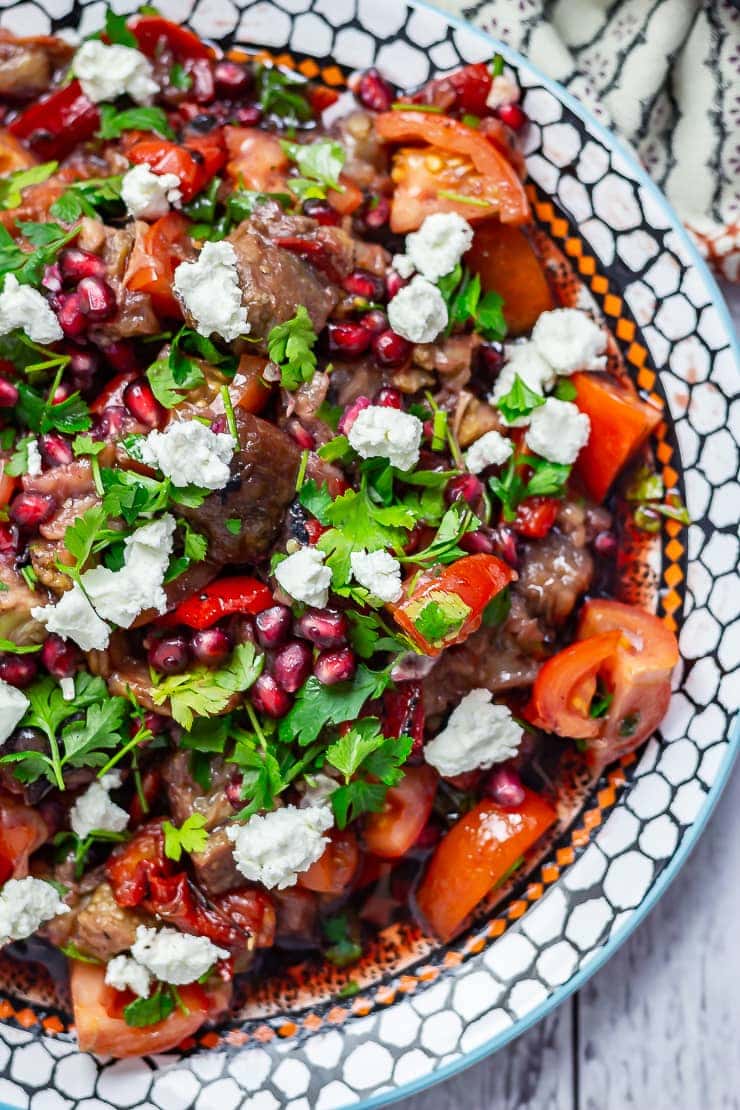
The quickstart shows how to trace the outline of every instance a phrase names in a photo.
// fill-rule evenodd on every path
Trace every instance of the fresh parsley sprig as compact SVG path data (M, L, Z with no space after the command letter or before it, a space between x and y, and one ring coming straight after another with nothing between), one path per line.
M12 271L20 284L38 285L43 275L45 267L53 262L60 250L79 233L76 227L67 232L57 223L40 223L16 220L16 226L34 249L30 252L24 251L4 226L0 225L0 278Z
M99 108L101 121L98 134L101 139L108 140L119 138L124 131L133 130L151 131L168 140L173 140L175 135L168 122L166 112L160 107L134 107L118 111L113 104L100 104Z
M313 118L313 111L304 94L305 82L301 78L272 66L262 64L257 67L255 78L258 103L264 114L277 116L286 125L296 125L308 122Z
M502 505L502 513L505 520L515 521L517 508L526 498L536 496L546 496L563 497L572 468L568 465L553 463L533 455L514 453L500 476L489 478L489 487Z
M473 275L459 263L453 271L439 280L438 286L448 306L448 317L447 334L457 325L463 326L471 321L475 331L490 341L501 341L508 331L503 311L503 298L492 290L482 295L481 280L478 274Z
M312 379L318 363L314 349L317 337L305 306L299 305L293 318L281 324L276 325L270 330L267 340L269 358L279 366L281 374L281 383L286 390L296 390L303 383Z
M326 761L343 775L344 783L331 793L330 800L337 824L341 830L363 813L380 811L384 804L388 788L398 784L403 777L402 767L410 753L412 742L411 737L386 738L381 731L379 719L367 717L357 721L326 750Z
M231 353L221 351L209 338L202 336L192 328L183 326L172 339L166 356L153 363L145 372L157 400L166 408L172 408L182 402L188 391L201 387L205 382L205 376L197 360L202 360L215 367L223 374L230 377L236 372L237 360Z
M495 404L508 424L512 424L517 420L523 417L528 417L537 408L545 405L545 398L539 393L531 389L519 374L515 374L513 383L509 391L498 399Z
M287 187L301 200L312 198L325 199L329 189L344 193L344 187L339 180L346 158L346 153L339 141L328 139L323 139L303 144L281 140L281 145L286 155L297 165L301 176L287 179Z
M169 821L165 821L162 826L164 834L164 853L166 857L178 862L184 852L191 854L202 851L206 846L209 834L205 827L206 819L202 813L192 813L179 828L175 826Z
M119 174L104 178L91 178L68 185L64 193L51 205L50 213L54 218L71 225L85 216L93 218L114 217L123 214L123 203L121 197L123 175Z
M304 748L315 741L326 726L356 719L366 701L380 696L390 681L389 670L373 671L360 663L353 679L325 687L313 675L298 692L292 709L280 722L278 729L279 738L286 743L295 739Z
M222 667L214 670L201 666L183 674L170 676L157 683L152 690L152 697L156 705L163 705L168 701L173 718L186 729L191 729L196 717L215 717L225 710L234 695L246 692L260 675L264 664L264 657L250 641L236 646L230 660Z
M55 160L25 169L15 171L0 180L0 208L6 210L16 208L22 203L22 191L30 185L43 183L57 170L58 164Z

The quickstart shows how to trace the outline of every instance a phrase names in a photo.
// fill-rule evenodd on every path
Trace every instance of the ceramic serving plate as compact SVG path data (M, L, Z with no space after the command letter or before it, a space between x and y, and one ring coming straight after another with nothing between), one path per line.
M298 970L247 995L239 1021L199 1036L175 1053L128 1062L97 1059L77 1051L62 988L5 959L0 970L0 1106L35 1109L157 1107L161 1110L325 1110L352 1105L379 1106L437 1082L507 1043L561 1002L608 958L654 904L694 845L728 775L740 736L731 719L737 706L740 627L737 520L740 491L738 483L738 361L730 320L714 282L668 206L636 162L572 97L507 48L439 11L402 0L191 0L157 0L160 11L224 46L240 45L338 87L352 70L375 64L397 85L409 88L461 64L488 59L498 49L517 73L531 124L525 136L531 197L537 222L552 242L561 281L571 301L601 312L637 385L664 413L655 450L666 484L681 489L694 523L687 528L670 521L654 544L623 553L625 593L653 608L680 636L682 656L670 710L660 734L596 783L575 783L556 839L536 865L468 932L446 947L435 946L411 926L387 929L354 976L360 993L343 999L337 977ZM19 34L97 30L106 5L74 0L1 1L0 25ZM135 11L140 0L113 0L116 12Z

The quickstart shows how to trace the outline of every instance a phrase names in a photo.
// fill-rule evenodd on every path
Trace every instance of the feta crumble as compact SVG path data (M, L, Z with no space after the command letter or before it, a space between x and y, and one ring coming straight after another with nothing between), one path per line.
M501 106L517 102L521 96L521 91L517 83L510 77L503 74L494 77L486 101L487 107L494 111Z
M382 549L371 552L363 550L351 553L350 559L353 576L359 584L367 589L378 600L392 603L398 601L402 594L401 577L401 564L388 552Z
M47 631L72 640L84 651L105 649L108 645L110 637L110 627L96 613L79 584L75 582L71 589L65 592L56 604L35 607L31 611L31 615L46 627Z
M487 769L496 763L515 757L524 731L513 719L511 712L506 705L492 703L492 694L488 689L477 688L466 694L453 711L444 729L424 747L424 759L444 777L453 777L459 774L477 769Z
M438 287L420 275L416 275L408 285L401 288L388 305L388 317L391 328L398 334L412 343L426 343L434 341L448 324L448 309Z
M78 797L70 812L70 825L74 834L83 839L94 831L122 832L128 825L129 815L124 809L111 800L109 791L121 786L120 772L114 771L91 783L85 792Z
M392 259L392 267L402 279L410 279L415 272L415 265L409 256L405 254L395 254Z
M528 388L541 396L556 383L556 374L552 367L546 362L530 340L525 342L506 348L507 361L503 367L496 381L488 400L495 406L510 391L517 375ZM520 427L529 423L530 416L519 417L512 421L507 420L501 415L508 427Z
M474 474L480 473L489 466L502 464L508 460L513 450L513 444L509 439L494 430L485 433L471 445L464 456L467 469Z
M27 444L27 474L32 477L38 477L42 472L43 463L37 440L33 439Z
M166 927L158 930L141 925L137 929L135 942L131 947L131 956L159 981L179 986L194 982L206 973L218 959L226 959L230 953L212 943L208 938L181 933L175 929Z
M116 572L100 566L85 572L81 577L81 583L92 605L99 616L122 628L128 628L142 611L153 609L160 613L165 611L167 603L163 582L172 552L175 522L171 515L166 514L159 519L151 522L138 529L124 541L124 566Z
M423 423L415 416L389 407L370 405L358 414L348 433L348 440L353 449L363 458L386 457L394 467L404 471L410 471L418 463Z
M22 940L34 934L42 924L61 914L69 912L69 907L62 902L56 889L49 882L30 876L19 880L13 879L6 882L0 893L0 945L4 945L14 940Z
M146 968L131 957L122 954L116 956L108 962L105 974L105 983L119 991L131 990L140 997L148 997L150 990L151 976Z
M230 463L235 450L234 438L229 433L216 433L196 420L173 421L164 432L154 430L140 443L138 455L142 462L158 469L178 487L194 484L210 490L224 489L230 478Z
M72 67L74 74L79 80L85 95L94 103L113 101L126 93L138 104L147 104L159 90L157 83L153 80L151 63L139 50L119 44L108 45L98 40L92 39L83 43L75 54Z
M283 889L295 885L299 873L306 871L322 855L329 838L323 835L333 824L332 810L325 805L302 808L289 805L263 815L253 815L245 825L232 825L227 828L227 836L234 843L233 854L237 868L249 880L259 882L269 889Z
M274 570L275 577L284 591L296 600L317 608L323 608L327 604L332 575L330 568L324 566L325 554L314 547L304 546L279 563Z
M423 277L433 282L452 272L470 247L473 239L473 229L463 217L454 212L438 212L426 217L418 230L408 235L406 239L406 258ZM394 266L402 276L409 276L399 270L394 257Z
M170 209L170 205L179 205L182 199L180 180L175 174L170 173L156 174L147 162L132 167L122 178L121 195L129 214L134 218L149 219L153 220L166 216Z
M572 464L588 441L590 434L590 421L587 415L580 412L575 404L561 401L555 398L548 398L544 405L533 411L525 437L527 446L535 453L552 462L562 464Z
M591 317L581 310L572 308L559 308L541 314L532 330L532 342L539 353L559 375L568 375L579 370L603 370L606 365L606 333Z
M21 690L0 679L0 745L8 739L23 717L29 704L29 700Z
M214 333L226 340L231 341L251 331L247 318L247 310L242 303L242 295L237 268L237 257L233 246L226 241L205 243L197 261L181 263L175 272L174 287L181 298L185 307L195 320L197 332L206 337Z
M5 278L3 291L0 295L0 335L5 335L16 329L22 329L31 340L40 344L49 344L62 339L64 334L57 318L47 301L39 291L26 284L21 285L14 274L8 273Z

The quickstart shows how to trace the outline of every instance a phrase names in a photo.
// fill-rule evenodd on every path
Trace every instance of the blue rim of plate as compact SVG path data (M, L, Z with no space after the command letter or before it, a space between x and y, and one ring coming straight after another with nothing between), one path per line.
M727 753L720 773L708 793L702 811L686 833L677 851L641 903L632 913L629 921L603 945L582 969L527 1015L462 1057L430 1073L393 1090L348 1104L355 1110L370 1110L397 1102L440 1084L473 1066L504 1047L546 1017L578 990L606 963L644 920L682 868L703 832L728 781L740 748L740 713L730 730ZM526 57L467 21L439 8L425 0L405 0L409 7L431 12L445 20L448 25L474 35L516 66L523 66L536 76L539 82L590 128L608 147L617 151L630 167L635 177L669 219L672 227L712 296L713 304L729 337L736 367L740 372L740 346L726 302L714 277L668 201L640 164L633 152L623 141L602 125L585 106L556 81L548 77ZM0 1101L0 1110L21 1110L16 1106Z

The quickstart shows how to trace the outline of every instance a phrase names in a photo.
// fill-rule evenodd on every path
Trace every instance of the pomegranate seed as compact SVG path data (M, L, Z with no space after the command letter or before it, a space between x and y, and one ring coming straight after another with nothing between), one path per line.
M60 404L66 400L71 396L72 389L69 383L62 381L56 388L52 397L51 402L54 405Z
M409 360L413 348L411 343L390 329L388 329L373 338L372 346L375 359L380 366L388 368L398 368Z
M451 479L447 484L445 491L445 497L448 503L459 500L464 500L473 505L479 500L483 492L483 485L479 479L471 474L464 474Z
M392 87L380 74L374 67L367 70L360 79L356 94L363 106L373 111L382 112L389 110L391 105L395 99L395 94Z
M222 663L228 656L232 649L232 644L229 636L222 630L218 628L211 628L195 632L191 640L191 649L196 659L205 665L215 667Z
M153 711L148 711L144 716L144 727L155 735L158 735L165 731L170 722L168 718L160 714Z
M408 285L408 280L403 278L395 271L391 270L386 275L386 286L387 296L389 300L393 299L401 289Z
M616 535L610 531L602 531L595 536L593 543L595 551L601 556L607 558L611 558L615 556L618 544Z
M227 799L233 808L241 808L243 799L241 795L243 780L243 776L239 775L229 781L224 788L224 791Z
M149 385L142 378L129 384L126 388L123 395L124 404L137 420L151 428L157 427L163 421L165 413L163 408L156 399Z
M60 296L57 314L60 325L67 336L73 338L83 334L87 327L87 320L82 307L82 299L79 292Z
M339 213L326 201L315 198L311 198L304 201L302 207L304 214L316 220L319 225L324 226L335 226L339 225L341 218Z
M318 647L323 649L339 647L346 642L347 630L347 621L344 614L336 610L324 609L320 610L312 609L306 612L297 623L297 633Z
M292 617L291 610L285 605L274 605L257 614L255 618L256 634L258 643L265 648L277 648L287 641L292 625Z
M106 267L103 259L89 251L76 247L69 247L62 252L59 259L59 265L62 276L66 279L74 282L78 282L87 277L104 278L106 274Z
M507 809L516 809L523 803L525 796L525 791L520 778L516 771L507 767L499 767L492 770L485 780L483 787L484 792L499 805Z
M115 312L117 307L115 293L111 286L105 281L97 277L86 277L79 282L78 293L81 299L82 310L92 321L102 321L110 318Z
M316 545L321 536L328 530L328 526L323 525L316 519L312 517L306 519L304 526L308 538L309 545Z
M37 665L33 656L8 654L0 657L0 680L19 688L25 688L34 680L37 670Z
M237 112L237 119L240 124L251 127L256 126L261 122L263 113L259 107L253 105L240 108Z
M61 293L63 283L59 263L56 263L45 266L41 282L41 286L48 291L52 293Z
M255 635L254 624L251 618L246 614L236 614L232 616L227 625L228 634L233 644L239 644L255 641Z
M505 561L514 568L518 567L519 560L516 536L512 529L504 526L500 526L491 533L492 538L494 545L494 553Z
M88 387L99 367L99 357L96 351L77 348L70 352L69 370L75 385L79 388L84 389Z
M464 550L472 554L493 554L495 549L493 541L485 531L478 530L473 532L469 532L462 536L459 541L459 546Z
M21 527L28 528L35 528L49 519L56 509L56 501L52 495L34 492L23 492L16 496L10 507L10 518Z
M289 711L292 704L292 697L278 685L273 675L262 674L257 680L252 688L251 696L253 704L257 710L274 719L283 718Z
M388 328L388 322L386 314L382 310L376 309L366 313L359 319L359 323L370 332L371 336L375 337Z
M354 654L348 647L339 650L323 652L317 659L314 665L314 676L324 685L332 685L352 678L356 670L357 662Z
M427 530L427 526L421 522L416 524L409 534L408 538L403 546L404 553L408 555L415 553L420 547L425 534Z
M216 89L220 95L232 98L242 96L250 89L252 83L250 74L244 67L233 62L221 61L214 66L213 76Z
M502 122L516 132L520 131L528 122L528 117L521 107L515 103L501 105L496 109L495 114Z
M399 410L402 409L403 402L401 393L397 389L390 387L382 387L379 391L375 400L376 404L383 407L387 407Z
M382 301L385 297L385 283L382 278L362 269L356 269L343 280L343 287L347 292L370 301Z
M300 424L298 420L294 419L289 422L287 430L293 439L301 449L310 451L314 449L316 444L314 435Z
M72 677L82 662L82 653L72 642L64 640L61 636L51 633L44 643L40 654L41 662L49 673L55 678Z
M357 357L364 353L370 345L371 335L361 324L350 322L328 324L328 348L330 353L349 358Z
M0 523L0 554L10 554L16 551L18 544L17 530L5 523Z
M102 349L102 353L115 370L120 373L124 373L137 370L139 366L133 345L129 342L125 340L119 340L110 343Z
M47 466L54 467L65 465L72 462L74 456L71 446L63 436L57 433L49 433L39 437L39 446L42 457Z
M273 661L273 676L282 689L290 693L295 693L304 683L311 673L313 658L312 650L306 643L298 641L292 641L279 649Z
M228 421L225 413L215 417L211 424L211 430L217 434L222 434L228 431Z
M95 432L96 438L102 439L117 438L121 435L128 415L126 409L121 406L110 406L105 409L101 415Z
M346 407L338 423L338 430L340 434L348 434L352 426L359 415L359 413L371 405L371 399L365 396L359 396L356 400Z
M477 371L486 382L491 382L497 377L503 364L503 350L500 345L483 344L479 347L476 358L476 367Z
M149 649L148 656L148 662L153 668L161 673L169 675L180 673L186 669L190 661L190 648L184 636L172 636L160 640Z
M18 389L14 384L4 377L0 377L0 408L8 408L12 407L17 403L19 395Z
M390 216L390 204L387 197L380 195L376 195L370 199L363 209L362 216L362 221L367 228L374 231L382 228L388 223Z

